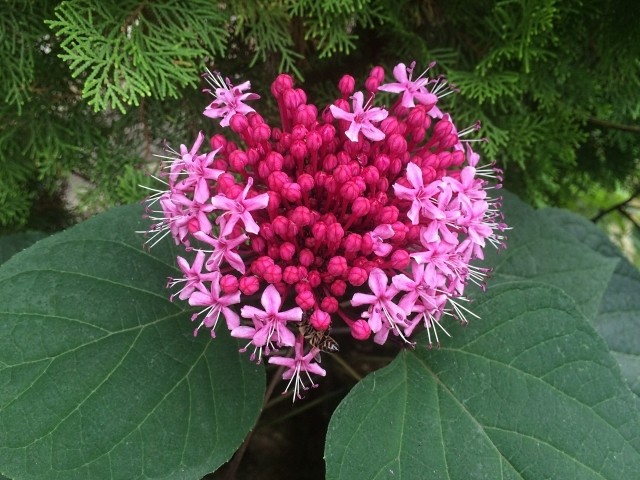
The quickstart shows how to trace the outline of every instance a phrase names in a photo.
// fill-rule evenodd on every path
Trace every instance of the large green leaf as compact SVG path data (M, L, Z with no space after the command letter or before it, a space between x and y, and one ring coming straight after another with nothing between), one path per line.
M0 236L0 265L5 262L15 254L23 250L42 238L46 237L46 234L39 232L26 232L24 233L20 233Z
M198 478L227 461L255 422L260 411L264 387L264 371L238 353L238 343L223 333L213 341L206 335L193 339L190 312L169 301L165 285L167 276L176 274L173 251L169 239L150 253L141 248L143 239L133 231L145 229L140 206L117 208L69 230L42 241L8 261L0 270L0 472L12 478L65 479L115 478Z
M494 274L489 283L490 287L505 282L527 279L534 280L559 287L576 301L577 306L587 318L594 319L599 309L602 296L606 289L618 260L601 255L575 239L573 235L546 218L546 211L536 211L513 195L505 191L504 210L507 222L512 229L508 231L508 248L497 253L488 248L486 265L494 267Z
M636 394L640 394L640 273L624 256L620 251L596 225L584 218L559 209L545 209L546 218L554 222L595 251L604 256L617 259L618 263L604 295L597 316L591 321L607 343L613 355L617 360L630 387Z
M626 387L604 343L568 296L557 288L532 282L514 282L491 289L474 307L482 318L463 331L459 328L441 349L429 350L420 345L415 351L404 351L387 367L368 376L353 389L336 411L330 423L325 452L328 479L528 479L537 480L542 478L615 480L640 478L640 420L634 397Z

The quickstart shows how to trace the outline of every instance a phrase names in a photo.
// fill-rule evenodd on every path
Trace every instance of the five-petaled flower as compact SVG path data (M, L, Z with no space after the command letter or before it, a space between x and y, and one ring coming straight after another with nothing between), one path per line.
M345 135L353 142L357 142L359 131L368 139L374 141L378 141L385 138L385 134L373 125L373 122L379 122L388 117L388 111L382 108L376 107L371 108L368 104L363 107L364 97L362 92L356 92L352 97L353 112L348 112L335 105L330 105L330 110L333 116L338 119L350 122L349 128L345 131Z

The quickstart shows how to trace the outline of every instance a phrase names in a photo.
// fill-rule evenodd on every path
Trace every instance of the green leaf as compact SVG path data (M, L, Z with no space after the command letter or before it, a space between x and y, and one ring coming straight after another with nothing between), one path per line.
M577 306L587 318L592 319L596 317L602 297L617 263L617 259L604 257L578 241L561 227L546 219L546 211L535 211L512 194L504 192L503 208L507 223L512 229L508 231L507 249L496 253L488 248L486 265L494 267L494 275L489 281L490 287L503 283L520 280L533 280L558 287L575 300Z
M355 387L336 410L329 425L325 453L328 479L425 479L538 479L542 478L619 479L640 478L640 420L635 397L627 389L604 343L577 309L574 302L555 287L528 282L514 282L491 289L474 307L483 318L463 331L459 328L441 349L429 350L420 345L415 351L404 351L387 367L368 376Z
M164 286L167 276L176 274L174 253L167 240L149 253L141 248L143 237L133 232L146 229L140 205L113 209L65 232L45 239L0 267L0 469L8 477L47 479L134 478L199 478L227 461L256 421L261 408L264 389L264 371L238 353L239 344L223 333L213 341L204 334L195 339L189 313L179 304L169 302Z
M32 231L34 232L27 232L0 236L0 265L5 262L14 255L28 247L42 238L46 237L45 233Z
M640 345L637 341L640 337L640 273L624 256L621 252L596 225L584 218L559 209L545 209L547 218L559 225L594 251L606 257L617 259L618 263L604 295L597 316L591 320L600 335L604 338L617 361L632 391L640 396Z

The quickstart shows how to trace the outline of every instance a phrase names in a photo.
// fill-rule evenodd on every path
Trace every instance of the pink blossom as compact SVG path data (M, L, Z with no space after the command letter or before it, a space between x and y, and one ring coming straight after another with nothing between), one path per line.
M423 104L432 106L436 104L438 99L437 96L430 92L426 89L429 79L423 77L424 73L414 81L412 81L412 74L415 67L415 61L411 65L408 69L404 63L399 63L393 70L393 74L397 82L382 85L378 87L378 90L395 93L402 93L401 106L407 108L411 108L415 107L414 99Z
M248 238L246 235L242 234L232 239L228 239L222 236L217 238L206 234L203 232L195 232L194 237L201 241L215 247L206 265L208 270L218 270L223 259L227 261L229 265L242 274L245 274L245 264L240 255L234 250L240 245L244 243Z
M268 285L262 294L261 301L264 311L250 305L246 305L241 308L241 316L255 321L252 333L252 343L259 347L268 346L275 341L276 347L287 346L293 346L295 342L295 336L287 327L287 322L299 322L302 318L302 309L297 307L284 311L280 312L282 298L274 285ZM245 339L248 332L246 329L252 327L237 327L230 332L232 336Z
M178 267L182 270L184 277L180 279L170 279L169 284L169 288L184 282L185 284L178 293L179 300L186 300L196 290L207 292L204 282L208 281L212 281L216 279L215 273L201 273L205 258L205 252L198 251L191 267L183 257L178 256L177 261Z
M424 183L422 171L419 166L412 162L408 162L406 169L406 177L413 188L408 188L396 182L393 186L394 192L397 198L411 201L412 204L406 216L411 220L412 224L416 225L420 223L420 215L429 216L432 218L443 218L443 216L434 205L433 196L440 191L436 183L431 183L425 187Z
M223 127L228 127L231 119L236 113L247 114L256 110L243 103L245 101L259 99L259 95L252 93L241 93L250 88L250 82L248 81L234 87L228 80L224 80L221 75L209 72L205 77L210 84L216 91L212 93L216 98L203 112L204 115L211 118L218 118L222 117L220 124ZM211 92L209 89L205 91Z
M388 279L385 273L379 268L374 268L369 275L368 285L372 294L359 293L355 293L351 301L352 306L370 305L369 310L364 315L368 320L371 331L375 334L379 332L383 329L383 323L397 330L397 324L404 324L406 319L406 313L392 300L399 291L394 285L388 285Z
M368 139L374 141L382 140L385 136L383 132L377 128L373 126L372 122L379 122L385 119L388 115L388 111L379 107L369 108L363 107L363 92L356 92L352 97L353 113L348 112L335 105L330 106L331 113L335 118L351 122L349 127L345 134L352 142L358 142L358 133L361 132Z
M210 199L214 208L224 210L224 211L218 219L218 223L225 217L225 223L220 235L228 235L239 220L243 222L245 229L250 233L256 234L261 230L249 212L260 209L266 208L269 202L269 195L265 193L247 199L247 195L253 184L253 177L247 178L247 184L240 194L235 198L229 198L222 194L217 195Z
M314 374L322 376L326 376L326 371L313 361L321 352L313 346L305 356L303 351L304 345L304 338L298 338L295 343L294 350L294 358L278 356L273 356L269 359L269 363L286 367L288 368L283 373L282 378L289 381L285 389L284 394L288 391L293 382L293 400L302 398L301 391L308 389L300 375L306 375L311 387L317 387L310 375Z
M213 278L211 281L210 291L206 292L200 291L193 292L189 299L189 304L193 306L205 306L206 308L192 316L192 321L206 311L206 315L194 332L196 336L198 332L203 325L211 329L211 336L215 338L215 330L220 314L224 316L228 327L230 330L240 325L239 316L229 306L240 302L240 292L228 295L221 296L220 281L220 272L213 272Z

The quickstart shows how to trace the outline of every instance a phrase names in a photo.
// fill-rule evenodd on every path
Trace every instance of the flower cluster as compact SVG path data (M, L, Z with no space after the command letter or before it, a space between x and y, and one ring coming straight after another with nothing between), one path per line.
M210 138L209 153L200 153L205 138L201 132L190 149L184 145L163 157L167 189L150 196L152 224L150 242L154 243L168 234L194 258L176 258L183 277L169 280L179 299L201 309L191 317L197 324L194 334L207 327L213 337L221 316L233 337L246 340L253 359L287 367L282 377L293 385L294 399L315 382L310 375L326 375L318 363L321 351L337 350L337 343L327 334L337 323L347 327L355 339L385 343L391 335L407 342L418 325L428 330L429 345L438 343L438 329L448 335L441 323L448 315L466 324L464 288L470 281L483 286L487 270L470 265L474 259L482 259L485 245L504 246L499 200L487 195L501 172L492 166L479 166L479 155L471 149L472 141L462 138L478 127L458 131L450 115L439 109L439 100L455 90L442 77L428 77L429 69L413 80L414 65L400 64L393 69L394 82L386 83L383 67L373 68L361 91L355 91L355 79L347 74L338 83L340 98L320 112L288 74L280 74L270 86L280 111L280 126L269 125L247 102L261 98L250 90L249 81L236 86L218 74L206 73L214 100L203 112L233 131L236 142L218 133ZM372 106L378 97L392 98L381 91L399 95L390 108Z

